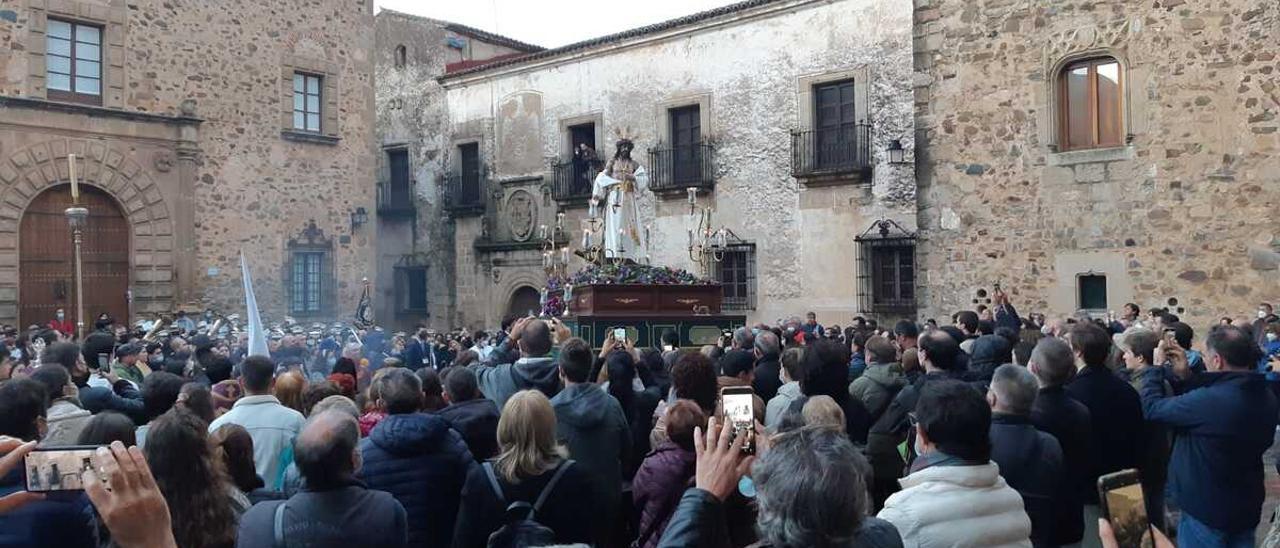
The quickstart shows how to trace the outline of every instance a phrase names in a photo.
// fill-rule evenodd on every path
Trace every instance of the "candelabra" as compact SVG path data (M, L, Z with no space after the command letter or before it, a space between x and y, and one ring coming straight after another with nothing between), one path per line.
M567 240L564 225L565 214L562 212L557 214L555 227L550 229L545 225L539 225L539 237L543 260L543 267L549 281L553 279L561 279L566 281L563 290L564 309L567 316L568 304L572 295L572 289L567 280L568 265L570 258L570 249L567 244L563 247L557 247L560 241ZM544 287L540 293L540 304L544 314L550 301L549 287Z
M713 228L714 207L700 207L697 202L697 187L688 187L688 195L689 213L687 219L688 226L687 230L688 238L687 250L690 260L697 262L701 272L701 276L705 278L710 276L712 264L722 261L727 244L728 231L725 227Z

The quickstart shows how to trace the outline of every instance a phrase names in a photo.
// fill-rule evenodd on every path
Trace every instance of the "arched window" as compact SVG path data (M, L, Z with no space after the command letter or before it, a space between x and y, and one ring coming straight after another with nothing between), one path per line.
M1065 66L1059 75L1058 109L1059 121L1059 141L1061 150L1073 150L1119 146L1124 143L1124 109L1123 104L1124 90L1120 64L1115 58L1101 57L1074 62Z
M394 66L397 68L404 68L407 63L407 48L403 45L398 45L394 51Z

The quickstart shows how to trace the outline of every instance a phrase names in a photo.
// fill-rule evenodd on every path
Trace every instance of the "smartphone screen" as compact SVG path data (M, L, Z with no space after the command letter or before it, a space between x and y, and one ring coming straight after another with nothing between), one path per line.
M27 490L33 492L72 491L82 490L81 477L82 472L93 469L93 456L97 447L69 447L65 448L38 448L25 456L25 468L27 479Z
M1136 471L1129 470L1101 477L1099 481L1099 488L1107 518L1111 525L1120 548L1152 548L1154 544L1146 511L1144 497L1139 479Z
M627 336L627 330L624 328L614 328L614 339L620 342L626 340Z
M98 368L100 369L108 367L110 363L110 355L106 353L99 353L97 356Z
M748 390L736 391L726 390L722 396L725 418L728 426L733 428L735 435L744 433L749 437L742 448L745 453L754 453L753 437L754 433L754 400L752 392Z

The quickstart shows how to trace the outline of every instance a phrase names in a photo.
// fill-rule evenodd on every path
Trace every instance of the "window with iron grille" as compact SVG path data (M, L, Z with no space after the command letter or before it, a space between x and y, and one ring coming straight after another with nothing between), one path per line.
M102 105L102 27L49 18L47 22L46 43L46 84L48 99Z
M315 132L321 132L322 94L323 77L299 72L294 74L294 96L293 125L296 130Z
M722 310L754 310L756 306L756 249L754 244L733 244L724 248L722 259L715 263L715 279L722 284L723 295Z
M295 314L314 314L322 311L324 252L306 251L308 252L294 252L292 258L292 271L291 312Z
M872 298L873 306L877 308L900 308L914 305L914 286L915 280L914 257L914 245L898 245L872 248L871 267L873 293Z
M399 312L406 313L418 313L425 312L428 308L427 277L427 268L423 266L416 266L412 267L396 267L396 296Z

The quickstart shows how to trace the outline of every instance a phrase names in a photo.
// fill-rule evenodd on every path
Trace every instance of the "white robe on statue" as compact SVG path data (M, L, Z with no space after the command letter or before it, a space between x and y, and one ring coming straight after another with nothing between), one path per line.
M642 262L647 254L644 229L640 226L636 192L647 190L649 179L646 169L637 164L634 172L635 184L633 189L626 189L622 180L614 178L606 174L608 170L604 170L595 178L592 200L603 200L604 208L604 256L608 259L620 258Z

